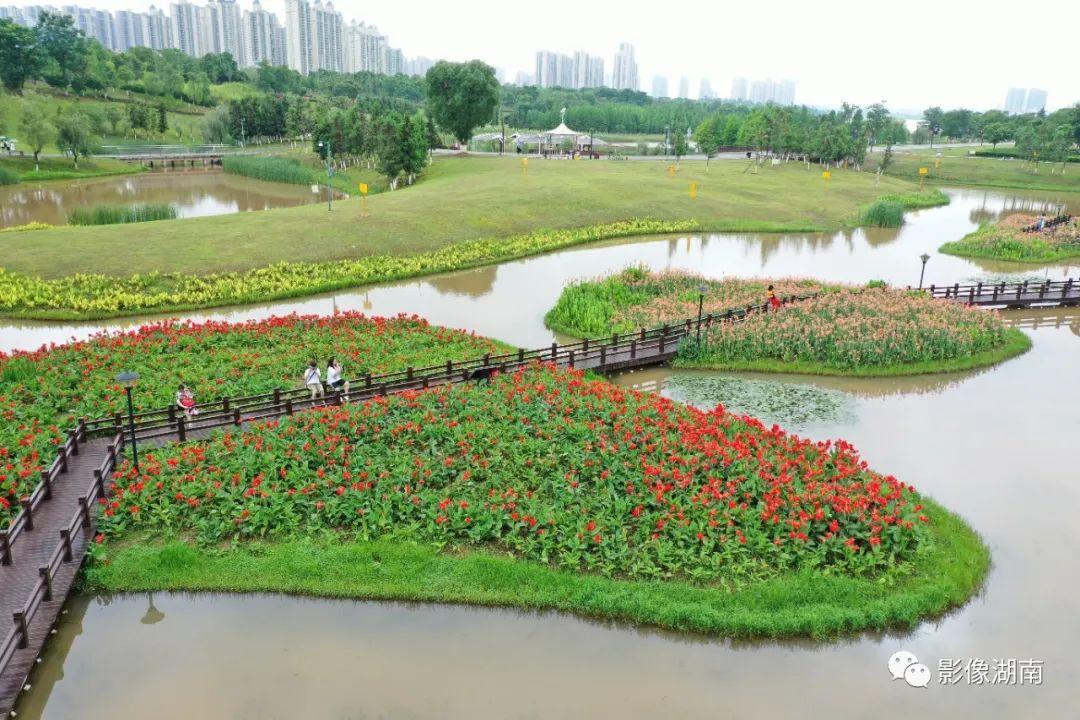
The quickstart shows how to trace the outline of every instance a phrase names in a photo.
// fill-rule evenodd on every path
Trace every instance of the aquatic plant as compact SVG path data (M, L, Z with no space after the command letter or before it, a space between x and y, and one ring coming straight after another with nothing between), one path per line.
M160 220L175 219L177 215L177 210L175 206L168 204L141 204L132 206L98 205L88 208L76 207L69 216L69 223L73 225L102 225L147 222Z
M240 175L265 181L304 185L318 184L318 175L315 170L299 163L296 159L277 156L248 156L234 155L225 157L222 162L222 168L227 173Z
M886 200L877 200L866 208L861 214L861 224L885 228L898 228L904 223L904 207L900 203Z

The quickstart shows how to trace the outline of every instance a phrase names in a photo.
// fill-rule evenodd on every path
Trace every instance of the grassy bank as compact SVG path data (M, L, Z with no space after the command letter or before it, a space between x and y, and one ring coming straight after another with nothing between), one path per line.
M1053 263L1080 257L1080 229L1074 226L1062 226L1036 233L1023 232L1022 227L1033 225L1037 220L1037 215L1017 214L1002 219L996 223L985 224L960 240L946 243L939 248L940 252L952 255L1027 263Z
M124 277L167 269L197 275L248 270L279 261L320 263L379 255L411 256L436 251L475 239L516 237L544 230L566 230L640 218L682 222L705 231L737 229L788 231L827 230L856 225L861 208L883 194L911 193L913 185L886 177L877 187L869 173L836 171L827 190L817 173L794 163L764 170L758 175L743 174L738 163L713 163L706 173L704 163L684 162L677 176L669 178L662 162L531 161L525 173L516 158L438 158L417 186L368 198L368 217L361 217L359 197L338 203L332 212L318 205L186 220L123 232L114 229L68 228L40 232L33 245L4 255L4 269L53 280L76 272ZM698 198L689 198L689 183L698 182Z
M919 183L919 168L927 168L926 183L948 185L965 185L1059 191L1080 192L1080 174L1074 165L1067 165L1065 174L1061 173L1061 163L1026 163L1017 159L1009 159L969 156L966 149L943 150L939 158L935 152L923 151L895 154L891 165L885 174L892 177ZM882 153L874 153L867 159L866 170L875 171Z
M32 156L12 157L0 156L0 169L16 174L21 182L38 182L72 180L139 173L145 170L144 166L134 163L128 163L101 157L81 158L77 170L70 158L50 157L42 157L39 162L40 170L36 170Z
M96 559L85 572L84 588L89 591L185 591L280 592L324 597L441 602L563 611L583 616L678 630L736 637L831 637L864 629L911 628L922 620L961 605L979 589L989 568L989 552L976 533L960 518L923 497L924 511L930 519L928 537L915 560L878 579L861 579L834 573L807 571L734 587L696 585L687 582L622 580L560 570L494 553L442 551L406 540L358 541L329 537L320 540L242 543L227 549L198 546L174 537L134 537L95 553Z

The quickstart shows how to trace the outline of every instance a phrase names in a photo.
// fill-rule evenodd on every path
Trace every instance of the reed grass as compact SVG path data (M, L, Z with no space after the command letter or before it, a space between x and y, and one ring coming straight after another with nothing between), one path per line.
M319 182L317 174L314 170L299 163L296 159L276 156L235 156L224 158L222 165L224 172L243 176L264 181L303 185L315 184Z
M73 225L103 225L146 222L160 220L175 219L178 213L174 206L167 204L143 204L130 206L102 205L86 208L75 208L69 217L69 223Z

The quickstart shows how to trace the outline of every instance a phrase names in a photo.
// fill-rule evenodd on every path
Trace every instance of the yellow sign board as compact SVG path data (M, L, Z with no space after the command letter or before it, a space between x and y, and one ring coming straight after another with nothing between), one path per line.
M523 175L527 174L528 160L528 158L522 158L521 161L521 165L523 173Z
M920 167L918 171L919 175L923 176L928 175L928 168L924 167Z
M368 193L369 188L367 183L359 183L359 192L365 197Z
M691 199L696 199L698 192L698 182L691 182L689 188L689 195Z
M935 162L935 168L940 168L941 166L941 161L940 159L936 159Z
M828 180L832 177L830 171L826 170L822 172L822 177L824 180Z

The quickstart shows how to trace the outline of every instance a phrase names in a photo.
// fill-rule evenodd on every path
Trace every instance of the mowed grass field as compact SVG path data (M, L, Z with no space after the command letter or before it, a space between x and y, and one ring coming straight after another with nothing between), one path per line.
M835 169L827 184L818 169L796 163L764 168L756 175L744 172L744 162L713 162L707 173L704 162L684 162L673 178L663 162L643 162L530 160L526 172L517 157L438 157L416 186L367 198L367 217L362 217L360 197L335 202L331 213L324 204L221 216L143 223L136 226L64 227L9 235L0 242L0 264L8 270L51 279L77 273L98 273L121 277L156 271L202 274L252 269L280 261L328 261L374 255L407 255L432 251L461 241L520 235L543 229L565 229L630 219L695 220L703 230L790 231L828 230L857 224L859 209L880 195L915 191L913 183L886 177L876 186L873 174ZM697 198L690 198L690 183L698 183Z
M1080 168L1075 164L1066 164L1064 176L1061 172L1061 163L1038 163L1038 172L1033 172L1033 165L1017 159L1004 159L969 156L967 152L973 148L941 149L942 156L928 150L894 154L894 162L886 173L890 176L918 183L920 166L928 169L927 183L1034 189L1080 192ZM868 158L866 169L874 172L881 157L881 152L876 152ZM940 167L935 167L935 161L940 161Z

